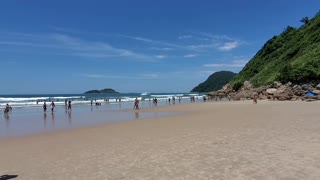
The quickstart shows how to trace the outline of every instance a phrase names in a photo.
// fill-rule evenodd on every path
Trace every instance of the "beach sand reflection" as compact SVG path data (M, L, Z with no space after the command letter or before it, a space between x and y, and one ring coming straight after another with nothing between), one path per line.
M65 107L60 107L56 106L55 111L48 114L38 109L16 109L9 114L4 114L4 122L5 126L0 126L0 136L20 136L39 133L57 130L65 129L74 128L93 125L126 121L137 119L153 118L154 117L170 115L176 113L156 112L142 112L138 110L133 112L115 111L104 106L93 108L86 106L75 106L72 110L65 110ZM50 124L48 127L48 121L51 121Z

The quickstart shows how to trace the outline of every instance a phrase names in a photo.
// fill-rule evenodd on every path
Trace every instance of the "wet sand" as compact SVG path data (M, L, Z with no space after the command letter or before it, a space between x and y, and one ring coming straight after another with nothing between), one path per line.
M111 123L125 121L129 121L139 119L151 118L171 115L175 112L160 112L154 111L144 112L136 111L120 110L115 108L111 108L107 105L102 106L92 106L94 107L86 106L81 106L75 107L71 110L68 110L63 107L58 107L52 112L49 110L46 112L39 108L33 108L15 109L9 113L3 114L3 117L0 116L0 137L4 137L23 136L27 135L44 133L82 127L93 126L101 124Z
M77 179L171 179L244 179L305 179L316 180L320 179L320 102L277 102L259 101L257 105L252 104L251 100L240 102L215 102L186 104L138 110L141 112L180 112L177 115L129 121L67 130L20 137L0 138L0 175L18 175L17 179L37 180L48 179L64 179L68 180Z

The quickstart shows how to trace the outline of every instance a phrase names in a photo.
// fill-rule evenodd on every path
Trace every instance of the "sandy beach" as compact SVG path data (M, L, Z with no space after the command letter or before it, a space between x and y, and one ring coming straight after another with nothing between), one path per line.
M145 109L140 109L139 112L178 112L178 114L170 116L112 123L101 125L19 137L0 137L0 175L19 175L14 179L37 180L63 179L70 180L99 180L108 179L112 180L169 179L185 179L196 180L201 179L246 180L251 179L320 180L320 103L259 101L256 106L250 101L242 101L240 102L214 102L185 104Z

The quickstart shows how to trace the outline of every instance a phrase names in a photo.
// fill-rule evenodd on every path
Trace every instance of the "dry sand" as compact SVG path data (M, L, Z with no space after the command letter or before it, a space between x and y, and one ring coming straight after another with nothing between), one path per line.
M30 136L26 137L6 138L0 139L0 175L19 175L16 179L37 180L63 179L70 180L101 180L108 179L112 180L149 179L155 180L162 179L188 179L192 180L205 179L234 179L238 180L263 179L300 179L320 180L320 103L292 102L276 102L260 101L256 106L249 101L241 102L215 102L188 104L140 110L141 111L165 111L184 112L179 115L117 123Z

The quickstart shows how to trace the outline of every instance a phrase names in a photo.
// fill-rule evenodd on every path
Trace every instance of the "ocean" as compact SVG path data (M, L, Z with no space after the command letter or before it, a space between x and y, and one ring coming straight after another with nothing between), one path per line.
M157 106L165 106L174 105L172 98L175 97L175 104L190 103L191 101L191 97L195 97L196 101L202 102L203 97L207 95L203 94L193 93L129 93L109 94L45 94L23 95L0 95L0 108L4 116L0 116L0 137L17 136L21 136L59 130L65 129L82 127L121 121L138 120L142 120L148 118L160 117L175 114L171 112L158 112L122 111L125 110L133 109L134 101L136 97L140 100L139 106L141 108L147 108L156 107L153 103L153 98L157 98L158 101ZM68 110L65 105L65 100L72 101L72 109ZM8 113L4 113L4 109L7 103L13 109ZM53 100L56 106L53 112L51 113L50 104ZM48 108L44 113L43 106L45 100ZM94 103L102 103L98 107ZM171 97L171 103L167 100ZM93 101L93 105L91 105L91 101Z
M94 103L97 102L103 104L118 104L120 99L121 103L130 103L134 102L135 98L137 98L141 101L148 101L154 99L152 98L157 98L159 105L163 104L167 99L174 97L177 101L180 97L183 102L190 99L190 97L202 98L206 94L192 93L150 93L144 92L146 93L114 93L108 94L110 93L88 94L41 94L19 95L0 95L0 107L5 107L8 103L11 107L16 108L41 107L42 107L44 101L48 102L46 103L54 102L56 106L65 106L65 100L71 100L73 105L91 105L91 99ZM108 98L108 102L104 101Z

